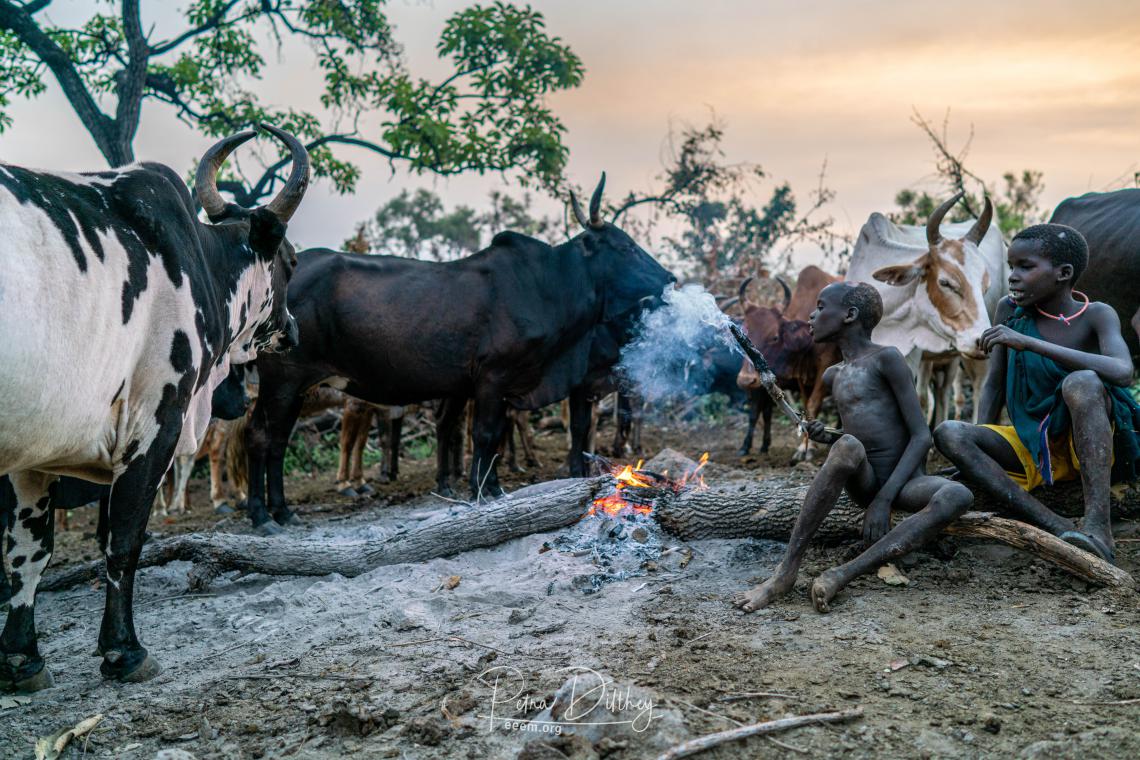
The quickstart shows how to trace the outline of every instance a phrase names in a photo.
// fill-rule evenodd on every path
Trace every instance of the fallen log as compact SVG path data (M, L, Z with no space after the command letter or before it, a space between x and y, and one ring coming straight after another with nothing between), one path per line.
M267 538L236 534L191 534L153 542L143 547L140 568L181 560L192 562L191 588L203 589L221 572L233 570L274 575L321 575L337 573L350 578L382 565L424 561L489 546L530 534L558 530L583 518L595 497L607 492L613 481L608 477L555 481L524 489L503 500L477 506L464 506L379 540L335 544L290 536ZM763 479L727 479L728 472L707 489L689 489L657 500L654 515L665 530L683 540L750 537L787 540L811 481L809 474ZM1135 587L1130 575L1031 526L987 514L971 513L948 531L956 535L998 540L1034 554L1090 582L1122 587ZM862 511L843 496L821 527L816 540L831 542L860 536ZM48 577L39 585L42 590L57 590L102 576L103 563L99 561L76 566ZM670 451L645 464L646 470L686 472L696 464ZM1080 502L1080 483L1050 488L1050 498ZM1133 513L1140 499L1130 490L1116 506L1118 512ZM978 508L994 507L979 499Z
M377 540L348 543L334 543L286 535L270 538L239 534L187 534L145 544L138 566L144 568L180 560L192 562L191 589L204 589L220 572L235 571L273 575L318 576L336 573L351 578L380 566L423 561L496 545L518 537L555 530L574 523L586 515L599 492L613 481L607 477L553 481L526 488L498 501L476 505L459 504L459 509ZM78 565L48 577L38 586L42 590L58 590L103 576L104 562L96 561Z
M656 506L654 515L665 530L685 540L712 538L763 538L787 541L810 484L807 479L769 478L756 481L721 481L704 489L687 491L674 498L663 499ZM1135 589L1135 581L1127 572L1065 542L1045 531L1015 520L996 516L999 505L980 497L974 507L991 511L970 511L945 531L957 536L997 540L1040 557L1077 576L1096 584ZM863 512L843 494L814 537L817 541L831 542L860 536ZM1069 506L1062 511L1073 514L1072 506L1083 504L1080 483L1065 483L1039 492L1050 507ZM1135 515L1140 499L1133 489L1114 493L1113 510L1115 516ZM898 513L897 520L906 516Z

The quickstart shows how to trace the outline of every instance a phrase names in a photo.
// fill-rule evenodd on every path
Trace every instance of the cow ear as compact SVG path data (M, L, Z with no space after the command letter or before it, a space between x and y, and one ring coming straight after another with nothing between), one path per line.
M285 238L287 226L275 215L262 207L253 211L250 215L250 221L249 244L259 257L265 260L271 260L276 254L279 247Z
M876 270L872 275L874 279L895 286L901 286L909 284L924 275L926 267L923 258L911 263L886 267Z

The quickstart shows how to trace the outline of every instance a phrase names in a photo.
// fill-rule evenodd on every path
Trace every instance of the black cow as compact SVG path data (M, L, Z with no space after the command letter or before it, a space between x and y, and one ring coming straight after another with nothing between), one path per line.
M0 689L36 690L52 683L37 647L34 619L35 589L54 548L50 485L61 474L112 485L102 544L107 566L106 603L98 644L103 676L129 682L151 678L159 669L136 638L132 614L134 575L150 509L158 486L176 453L195 446L209 421L211 392L226 376L231 363L251 360L258 350L292 345L297 330L286 310L284 292L293 265L294 251L285 239L286 224L300 203L310 174L307 152L295 138L272 127L265 127L289 147L294 168L280 193L265 207L249 210L224 202L216 187L216 173L231 151L255 135L251 130L222 140L205 153L196 176L197 195L212 224L200 223L189 189L173 169L153 162L89 174L65 174L0 165L0 403L0 475L9 475L18 505L5 516L3 561L12 589L10 608L0 640Z
M647 299L658 297L674 278L624 232L599 218L604 175L591 200L588 219L572 196L572 206L584 232L556 247L512 231L496 234L489 248L458 261L439 263L387 256L370 256L318 249L302 252L287 300L300 328L300 345L289 353L259 358L260 389L246 434L249 462L249 512L255 526L273 533L270 515L281 525L293 519L284 498L282 468L286 446L306 388L324 381L370 403L402 405L440 398L438 486L442 494L450 491L449 476L461 436L458 427L466 399L474 399L473 454L469 483L473 494L501 495L494 459L504 431L506 406L532 410L569 396L572 404L570 473L584 474L583 446L590 422L589 394L596 383L609 374ZM268 476L268 507L262 489Z
M1130 320L1133 331L1125 331L1125 338L1133 354L1140 353L1140 275L1140 188L1131 188L1104 193L1090 193L1064 200L1054 211L1050 222L1068 225L1080 231L1088 242L1090 260L1078 283L1078 288L1092 299L1109 303L1123 319Z

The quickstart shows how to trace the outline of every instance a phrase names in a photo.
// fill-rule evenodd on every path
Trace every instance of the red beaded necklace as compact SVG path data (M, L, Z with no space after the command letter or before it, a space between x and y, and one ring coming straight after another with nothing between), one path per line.
M1088 308L1090 301L1089 297L1082 292L1073 290L1072 293L1081 297L1085 301L1082 307L1074 314L1067 317L1063 314L1057 315L1050 314L1039 307L1036 307L1039 314L1045 317L1062 322L1066 325L1070 325L1071 321L1082 315Z

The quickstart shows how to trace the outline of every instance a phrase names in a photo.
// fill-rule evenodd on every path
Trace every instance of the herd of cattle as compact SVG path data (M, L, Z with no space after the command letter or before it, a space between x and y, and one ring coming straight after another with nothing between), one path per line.
M52 683L35 641L34 592L53 551L53 509L100 501L99 537L106 560L106 601L98 645L103 676L124 681L146 680L159 670L137 639L132 614L134 575L152 505L164 477L171 478L177 501L212 418L241 417L244 405L244 369L256 360L259 390L239 441L244 447L248 515L266 534L295 519L285 500L283 469L287 441L315 387L341 390L358 406L342 420L341 481L360 486L359 457L377 405L435 404L439 492L449 493L462 461L463 417L470 406L471 463L466 484L479 497L502 494L496 470L501 445L522 411L568 401L569 473L583 475L594 400L622 385L614 369L644 310L653 309L676 279L624 232L601 218L604 174L585 212L571 195L571 208L583 231L557 246L506 230L476 255L445 263L317 249L295 252L286 235L288 222L301 204L310 176L305 148L286 132L263 126L290 149L293 167L279 194L264 208L244 209L222 199L215 178L230 152L256 135L246 131L222 140L204 155L197 172L193 194L171 168L149 162L97 173L67 174L0 165L0 442L0 519L9 610L0 641L0 689L34 690ZM845 277L872 283L882 294L886 313L874 337L906 354L935 421L948 415L951 391L985 370L973 341L985 330L1006 287L1004 245L988 200L981 218L960 225L941 223L957 196L936 209L925 227L898 226L876 212L861 230ZM774 306L751 301L746 280L739 290L738 316L786 389L798 391L811 417L823 404L822 371L839 358L833 347L814 345L805 323L821 288L840 278L808 266ZM1053 216L1088 236L1093 260L1081 284L1091 297L1107 301L1140 328L1140 254L1140 189L1066 200ZM769 447L771 407L752 366L724 351L704 357L705 389L748 393L751 421L741 451L750 451L756 419L764 417L762 451ZM624 432L636 406L626 388L619 404ZM194 197L209 221L200 221ZM220 438L205 447L220 452Z

